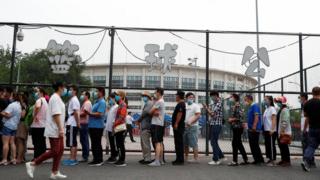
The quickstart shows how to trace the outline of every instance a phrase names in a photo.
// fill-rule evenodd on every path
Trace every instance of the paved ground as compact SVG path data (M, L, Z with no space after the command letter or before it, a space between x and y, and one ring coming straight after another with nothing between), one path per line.
M281 167L252 166L254 165L234 167L225 166L227 162L221 166L215 167L207 165L207 163L210 159L210 157L200 156L200 164L188 164L184 166L173 166L169 163L159 168L154 168L141 165L136 162L140 159L140 155L134 154L129 154L127 157L128 167L115 167L112 165L107 164L100 167L90 167L86 164L81 164L71 167L65 166L61 166L61 171L68 175L68 179L81 180L160 180L172 180L172 179L189 180L252 180L279 179L284 180L320 180L320 168L316 169L309 173L306 173L302 171L299 164L300 159L293 160L293 166L285 168ZM0 180L25 180L29 179L26 174L24 165L11 166L0 167ZM46 163L36 168L35 179L40 180L47 179L50 173L51 163ZM175 157L172 155L167 155L167 160L170 161Z

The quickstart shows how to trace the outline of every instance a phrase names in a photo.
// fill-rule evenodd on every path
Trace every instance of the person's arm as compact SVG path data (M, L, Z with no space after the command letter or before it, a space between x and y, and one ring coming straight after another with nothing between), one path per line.
M11 104L5 109L5 110L0 113L3 117L8 118L10 118L12 116L13 108Z
M61 126L60 114L55 114L54 116L53 114L53 119L57 126L59 131L59 137L63 137L64 135L64 131L62 125Z
M201 113L199 112L195 113L190 119L189 118L188 125L190 125L190 126L198 121L200 117Z
M74 114L74 117L76 121L77 127L80 128L80 118L79 111L77 110L75 110L73 116Z
M307 117L305 117L305 125L304 123L303 133L306 133L309 126L309 118Z
M259 114L257 113L255 113L254 120L252 128L253 131L256 131L257 125L259 121Z
M272 135L274 133L273 130L276 129L276 115L274 114L273 113L271 118L272 120L272 127L270 133Z
M178 126L180 122L182 119L182 115L184 114L180 111L181 112L178 112L176 117L176 121L174 125L174 128L175 130L178 129Z
M6 118L10 118L11 117L11 113L9 113L4 111L0 113L1 115L2 116Z
M37 116L40 111L41 107L41 102L42 104L41 99L40 99L38 100L37 100L35 105L33 117L33 122L37 122L38 121ZM39 104L40 102L40 106Z

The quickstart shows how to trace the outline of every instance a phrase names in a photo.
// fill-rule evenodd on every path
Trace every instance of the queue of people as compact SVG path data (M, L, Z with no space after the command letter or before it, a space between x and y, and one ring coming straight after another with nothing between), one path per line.
M1 138L1 160L0 165L17 164L25 162L26 142L30 132L34 149L32 161L26 163L27 173L33 179L35 169L43 162L51 158L53 159L52 171L50 176L51 180L68 177L60 172L60 164L71 166L76 165L80 162L87 162L91 166L100 166L107 163L122 167L126 165L126 156L125 139L128 131L131 141L135 142L132 133L133 122L139 127L142 153L142 158L138 163L149 166L157 167L165 164L164 152L165 116L164 90L156 87L153 97L149 91L144 91L141 95L141 99L144 103L140 117L135 122L127 110L128 102L125 92L120 90L112 93L105 99L105 88L98 88L92 94L87 91L80 92L77 86L73 85L68 87L61 82L52 84L54 92L49 99L46 92L43 88L35 88L33 96L35 100L34 106L29 104L27 93L14 93L11 88L0 89ZM232 94L229 98L232 105L230 116L227 120L232 130L232 161L227 165L234 166L251 164L273 166L291 166L289 146L292 134L289 109L286 97L282 96L275 98L266 95L262 103L263 111L258 103L254 103L253 95L245 95L242 102L239 94ZM191 92L186 93L178 89L176 96L177 103L172 116L172 125L176 157L171 165L183 165L186 163L198 163L198 138L199 122L201 114L201 106L195 102L195 95ZM308 94L301 94L300 98L303 111L301 122L303 153L303 161L302 166L305 171L309 171L315 166L314 153L320 142L319 107L320 109L320 88L316 87L312 90L313 98L308 100ZM209 117L210 140L212 148L212 160L207 164L217 166L227 160L219 145L219 137L225 122L222 99L217 91L210 91L211 104L201 104ZM241 138L246 130L248 134L250 150L254 161L250 162ZM105 162L103 158L102 138L105 133L108 140L107 146L110 150L110 156ZM267 162L266 163L260 148L260 135L263 135ZM82 160L77 159L78 144L77 139L79 133L82 150ZM70 150L70 156L66 160L61 160L65 144ZM281 160L277 162L277 143L280 150ZM47 137L50 143L50 150L47 151L46 141ZM239 164L238 159L239 151L242 156L243 161ZM92 153L92 161L89 162L89 156L90 146ZM247 114L244 114L243 105L248 107ZM189 150L192 150L193 158L189 157ZM68 99L67 107L62 99ZM152 146L155 152L154 158L152 158ZM92 105L90 99L96 99Z

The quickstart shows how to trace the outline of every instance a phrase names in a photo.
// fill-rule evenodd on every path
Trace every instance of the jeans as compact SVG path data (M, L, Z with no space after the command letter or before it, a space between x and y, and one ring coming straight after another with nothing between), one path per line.
M93 157L93 162L99 163L103 161L103 154L101 142L104 128L89 128L89 132L91 141L91 146Z
M265 131L264 134L265 141L266 157L270 160L275 161L276 159L277 152L276 151L276 144L275 144L277 137L277 133L272 133L274 134L270 135L270 131Z
M112 132L108 132L109 141L111 153L111 158L113 159L117 158L118 154L118 152L116 146L115 137Z
M125 131L120 132L116 133L115 132L116 145L119 153L119 157L118 161L123 162L125 161L125 147L124 142L125 138L124 133L125 135Z
M176 161L179 162L184 162L184 145L183 141L184 129L178 129L173 131L174 135L175 150L176 154Z
M46 152L46 137L44 135L45 128L31 128L32 142L34 146L34 160L42 154Z
M252 153L253 158L255 163L263 163L264 161L259 144L259 138L260 134L261 133L257 132L248 131L249 141L250 148Z
M233 158L233 162L238 162L238 152L239 150L241 154L244 161L245 162L249 161L248 160L247 154L243 145L242 140L243 128L233 128L233 135L232 144Z
M88 124L81 124L79 132L80 132L80 141L82 148L82 158L85 160L87 160L89 156L89 141L88 128Z
M219 136L221 131L222 127L221 125L212 125L210 126L211 128L211 136L210 138L211 144L213 151L213 161L218 161L220 159L224 158L224 155L221 150L218 143Z
M320 143L320 129L316 129L310 128L309 131L308 145L306 149L304 154L304 158L307 162L310 166L311 165L313 160L314 160L314 155L315 151L318 147Z
M57 172L59 169L60 163L64 150L64 144L62 136L61 138L49 138L50 142L51 149L48 151L44 153L34 160L35 164L38 165L42 163L42 162L51 158L53 158L52 172Z
M141 130L140 136L141 140L141 147L143 155L143 159L146 161L151 161L151 134L150 130Z

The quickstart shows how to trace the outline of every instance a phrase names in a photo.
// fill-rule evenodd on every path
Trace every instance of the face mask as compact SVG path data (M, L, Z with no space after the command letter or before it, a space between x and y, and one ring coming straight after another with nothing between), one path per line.
M217 99L216 97L212 96L211 99L214 103Z
M98 95L97 92L93 92L92 95L93 98L96 99L97 99Z
M143 97L142 98L143 102L146 103L147 103L149 99L147 99L149 98L145 96Z
M80 97L80 101L84 101L84 95L81 95Z
M261 104L262 107L266 107L267 105L266 106L266 101L262 101Z
M282 106L282 104L281 103L277 103L277 105L280 109Z
M302 103L301 99L300 98L298 101L301 105Z
M187 102L188 105L192 105L193 103L193 99L188 99Z
M120 101L120 96L116 95L115 98L116 103L117 102Z
M39 95L37 91L35 94L34 92L34 96L33 94L35 100L37 100L39 97Z
M114 105L114 103L110 98L109 103L109 105L112 106Z
M66 95L67 97L71 97L72 95L72 91L70 90L69 89Z
M61 94L62 97L66 96L68 92L68 91L65 87L63 91Z

